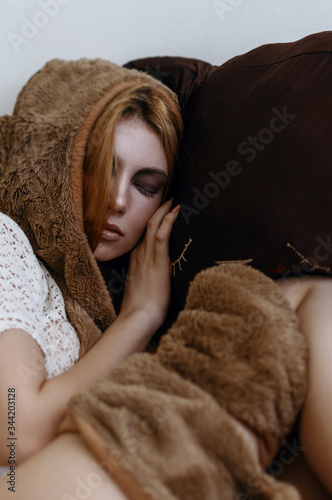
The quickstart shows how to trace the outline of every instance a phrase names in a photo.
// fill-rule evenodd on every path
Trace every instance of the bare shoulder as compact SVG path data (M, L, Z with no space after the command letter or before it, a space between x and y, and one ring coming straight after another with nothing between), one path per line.
M294 277L286 279L280 279L275 281L280 290L286 297L290 303L291 307L296 311L308 296L315 294L316 297L320 296L325 298L326 300L331 299L331 306L332 304L332 277L314 276L304 276L302 277Z

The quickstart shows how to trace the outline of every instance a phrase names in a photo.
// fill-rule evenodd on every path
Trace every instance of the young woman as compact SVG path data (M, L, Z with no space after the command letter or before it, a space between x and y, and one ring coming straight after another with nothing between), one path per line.
M87 389L134 352L143 351L165 319L170 295L170 266L167 241L180 207L171 210L171 201L164 201L168 193L182 125L176 98L170 91L153 79L99 60L92 62L83 60L73 63L55 61L44 68L30 83L18 100L16 111L24 116L22 101L31 98L31 86L40 97L40 89L51 76L53 86L60 85L60 91L50 99L51 90L45 94L41 121L36 114L41 109L43 97L36 102L33 133L42 135L50 124L51 117L59 129L41 145L35 138L28 156L25 148L24 162L17 164L21 149L16 145L16 158L12 157L8 175L13 177L13 167L20 185L16 195L25 207L18 217L12 196L4 195L2 209L7 212L0 214L0 305L0 465L8 466L8 437L15 443L15 464L24 462L53 439L71 396L80 390ZM94 261L109 262L132 251L126 286L119 315L115 319L104 281ZM67 149L63 164L58 162L59 147L71 134L73 138L70 169L66 172ZM99 319L97 292L107 304L108 317ZM76 108L70 108L68 91L77 85ZM26 199L27 181L24 177L26 169L36 183L30 188L28 205ZM42 162L47 170L40 198L36 194L43 175L39 169ZM73 196L75 211L69 202L58 219L64 200ZM72 255L71 243L75 249L75 258L68 267L68 256ZM96 325L108 323L101 337ZM69 133L63 126L64 115L68 126L75 121ZM8 188L8 177L4 176L2 184L4 190ZM60 271L58 262L63 255L64 268ZM84 224L80 225L80 209L82 205ZM26 234L27 220L34 231ZM45 252L53 245L55 249L48 257ZM70 275L80 269L75 281ZM91 107L91 92L96 100ZM87 107L84 115L81 110L83 103ZM59 105L54 114L52 105ZM81 126L77 134L77 125L81 120ZM71 235L73 220L75 234ZM34 162L29 161L34 154Z
M70 105L71 93L93 78L90 64L81 63L75 68L77 82L72 80L73 67L62 63L55 73L49 65L43 75L52 82L52 89L38 81L38 100L34 100L35 107L55 105L48 94L67 81L67 88L58 95L61 106L55 106L57 115L34 124L33 133L47 141L35 141L32 157L38 159L33 166L25 159L24 168L10 169L2 184L2 209L20 223L30 237L28 241L18 225L4 214L1 219L2 256L17 256L16 260L7 267L3 264L3 305L6 301L17 306L2 312L0 343L0 422L1 436L0 453L2 464L7 465L9 457L14 463L13 469L0 480L0 496L5 500L15 491L17 498L26 500L88 498L102 500L127 498L88 449L78 434L69 432L53 439L72 395L89 387L132 353L143 350L164 319L169 297L169 272L168 239L178 211L170 211L170 201L159 208L167 191L181 126L178 113L165 89L161 90L154 82L135 81L127 88L123 88L123 74L118 80L112 93L98 109L99 102L104 99L107 78L98 78L99 92L89 87L83 98L80 90L77 99L83 101L95 92L97 96L92 111L79 117L75 115L72 123L63 128L63 117L80 108ZM77 218L80 223L80 189L76 189L80 177L76 166L84 161L84 228L95 259L100 262L111 261L132 250L124 297L118 317L105 329L102 336L83 356L76 335L80 335L79 324L85 332L90 324L84 314L86 310L101 309L106 295L94 296L92 292L97 273L87 252L77 252L76 266L62 268L59 263L70 242L61 240L63 228L54 212L49 213L48 206L59 198L58 211L70 192L67 172L61 179L63 163L76 163L70 178ZM328 282L308 280L295 289L290 281L280 285L298 314L303 331L317 331L310 312L323 305L324 288L329 286ZM312 436L311 430L318 418L323 418L322 427L328 429L325 413L317 412L315 384L320 384L318 377L310 390L302 421L303 435ZM328 485L328 462L319 461L321 443L313 438L307 459ZM254 433L239 423L239 429L256 455L260 453L262 464L266 466L276 450L265 450L258 442ZM43 194L52 193L45 204L41 205L37 214L35 191L30 190L29 204L25 198L28 182L24 172L32 173L38 181L35 185ZM26 156L29 141L24 137L19 147L11 145L6 154L7 161L12 160L12 166L19 165L20 157ZM22 127L34 120L24 112L24 104L32 109L25 92L18 106L15 126L22 135ZM49 145L50 135L61 146L70 126L74 132L75 139L73 149L66 144L61 165L59 149L56 154ZM89 300L76 300L80 283L70 275L79 267ZM42 232L52 226L51 239L60 250L57 254L48 255ZM324 332L322 328L320 337L322 342L313 359L313 369L323 369L326 363L322 363ZM15 181L22 190L9 193L16 203L23 199L24 210L15 209L5 197L9 186L15 188ZM50 163L50 149L56 174L44 178L42 167ZM40 218L32 235L28 231L39 212ZM55 118L62 125L55 131L48 129ZM42 316L45 329L35 328ZM84 279L84 266L89 266L88 279ZM74 239L83 245L79 230ZM34 257L33 250L42 258L44 265ZM82 336L80 344L89 346L89 342ZM8 413L17 407L14 420ZM20 114L25 118L18 126L17 119ZM102 325L102 320L95 315L94 322ZM65 229L77 222L71 218ZM31 288L33 300L25 294ZM128 481L128 491L136 487ZM66 217L68 205L60 217ZM62 185L55 185L58 175ZM45 342L44 332L50 333ZM48 339L58 340L53 345Z

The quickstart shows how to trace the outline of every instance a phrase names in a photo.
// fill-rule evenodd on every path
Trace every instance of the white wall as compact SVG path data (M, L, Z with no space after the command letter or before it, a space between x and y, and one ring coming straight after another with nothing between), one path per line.
M48 60L55 57L70 59L82 57L102 57L121 64L135 58L158 55L175 55L200 58L218 65L232 57L265 43L292 41L312 33L332 29L332 0L115 0L0 0L0 51L2 64L0 82L0 114L11 113L17 93L29 77Z

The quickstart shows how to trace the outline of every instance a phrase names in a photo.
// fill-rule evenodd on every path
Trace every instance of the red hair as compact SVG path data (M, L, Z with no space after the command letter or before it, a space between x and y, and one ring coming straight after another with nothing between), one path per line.
M173 103L171 107L166 105L165 91L147 84L138 84L123 91L110 101L96 121L88 139L84 169L84 220L85 229L92 251L96 248L100 240L101 232L108 217L109 205L109 188L112 177L117 183L117 167L114 146L116 126L121 117L136 116L140 118L157 133L161 140L165 151L168 167L168 183L165 189L164 198L169 190L178 149L178 145L182 132L182 122L177 104Z

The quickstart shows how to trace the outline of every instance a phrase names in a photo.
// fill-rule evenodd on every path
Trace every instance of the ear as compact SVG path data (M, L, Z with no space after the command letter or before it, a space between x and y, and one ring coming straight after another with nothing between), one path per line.
M14 123L18 118L9 115L5 115L0 117L0 176L2 176L6 170L7 163L8 159L8 156L11 144L11 141L13 133Z

